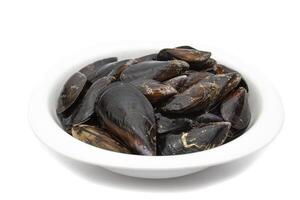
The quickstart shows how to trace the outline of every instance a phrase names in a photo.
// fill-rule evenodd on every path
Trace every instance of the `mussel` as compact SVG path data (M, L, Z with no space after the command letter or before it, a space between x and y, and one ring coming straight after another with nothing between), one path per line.
M158 81L153 80L149 79L143 80L145 79L140 79L130 82L133 85L139 89L148 99L151 103L156 103L162 100L168 99L176 94L177 94L177 90L172 87L172 86L165 84L161 83Z
M174 96L174 98L161 109L166 112L175 113L190 113L208 110L212 106L215 104L229 92L236 87L240 79L239 73L231 73L227 74L215 75L208 76L204 78L184 91L184 92Z
M82 124L80 125L73 126L71 132L73 137L74 137L81 141L94 146L97 147L108 150L123 153L130 153L130 152L127 147L122 144L106 132L96 127Z
M90 86L92 87L89 88L75 112L72 115L72 119L71 123L77 125L75 124L80 124L85 122L90 119L91 116L93 115L96 101L97 98L101 93L111 82L115 80L115 78L111 76L106 76L99 79Z
M224 65L220 64L216 64L214 65L212 70L209 71L212 72L216 74L224 74L233 72L237 72L237 71L230 68ZM248 85L245 80L246 79L242 78L238 86L239 87L244 87L248 92L249 90L249 89Z
M134 59L138 62L149 61L157 60L157 53L152 54L147 55L137 58Z
M127 145L134 152L143 155L156 155L156 126L153 107L144 95L137 89L129 83L116 82L108 86L104 92L100 96L96 105L96 112L104 123L112 132L117 137Z
M163 134L172 132L177 131L175 132L182 131L183 131L191 127L192 122L193 121L187 118L174 118L165 116L160 113L157 113L155 116L157 120L156 119L157 127L157 134Z
M56 111L58 115L64 112L73 105L73 104L78 98L82 92L84 88L87 84L87 77L83 74L79 72L77 72L71 76L65 84L58 99L58 103Z
M115 62L117 61L117 57L110 57L108 58L102 59L95 62L85 67L80 70L81 73L85 74L88 80L89 81L90 81L94 80L97 76L102 67L109 63Z
M204 113L204 114L197 116L195 120L199 123L202 124L216 122L222 122L223 120L223 118L217 115L210 113Z
M99 79L106 76L112 76L118 79L120 75L123 71L124 70L129 66L135 63L136 63L136 61L132 59L127 59L125 60L118 61L114 62L111 62L103 66L96 71L94 73L94 78L90 81L93 82L94 82Z
M212 63L213 59L209 61L211 54L210 52L202 51L196 49L188 46L182 46L175 48L171 49L171 48L164 49L159 52L157 56L157 60L175 60L173 59L183 60L189 63L192 69L203 70L210 68L212 68Z
M170 61L146 61L137 63L125 69L121 75L120 78L121 81L128 82L139 79L151 79L159 81L164 81L179 75L183 72L189 68L189 64L184 61L177 60L174 60Z
M220 111L224 120L231 122L233 128L241 130L247 128L250 122L251 116L249 105L248 102L248 94L245 88L241 87L234 91L228 95L224 101L222 102Z
M169 85L177 90L178 90L183 86L187 79L187 75L181 75L170 79L163 82L164 84Z
M196 127L188 131L184 132L180 134L170 134L166 135L164 142L160 148L161 152L160 151L161 155L173 155L191 153L205 150L213 148L223 144L227 138L231 125L229 122L216 122L212 123L206 124L200 127Z

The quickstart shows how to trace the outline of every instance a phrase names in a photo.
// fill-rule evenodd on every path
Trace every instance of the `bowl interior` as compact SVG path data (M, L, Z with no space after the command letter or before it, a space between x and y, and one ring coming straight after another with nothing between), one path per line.
M67 66L60 66L60 70L58 71L57 75L54 80L55 84L53 84L47 100L49 112L51 113L52 118L58 126L62 127L61 126L56 114L56 110L57 100L60 93L64 84L71 75L77 71L78 71L83 67L97 60L108 57L116 56L120 60L130 58L135 58L152 53L158 52L160 50L146 50L140 49L142 50L124 51L120 51L112 52L106 55L92 56L86 58L82 61L71 63ZM213 56L218 62L236 70L241 73L243 77L246 81L249 87L249 103L251 111L252 116L251 117L251 122L249 126L247 131L241 136L231 142L221 146L228 145L238 140L250 132L248 130L256 123L259 118L261 111L262 106L262 101L260 91L254 83L252 76L255 74L248 74L247 69L242 66L229 63L222 59L222 57L214 53Z

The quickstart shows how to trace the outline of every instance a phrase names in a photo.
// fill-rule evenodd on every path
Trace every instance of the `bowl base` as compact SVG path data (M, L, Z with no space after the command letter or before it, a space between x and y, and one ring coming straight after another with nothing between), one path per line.
M184 169L164 170L136 170L130 169L110 168L104 168L115 173L121 174L127 176L139 178L152 179L163 179L174 178L183 176L195 173L203 170L209 167L200 167L198 168Z

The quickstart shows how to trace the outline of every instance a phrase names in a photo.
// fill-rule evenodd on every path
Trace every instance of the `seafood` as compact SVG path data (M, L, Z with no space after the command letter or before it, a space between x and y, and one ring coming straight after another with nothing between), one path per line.
M97 98L101 93L115 78L111 76L108 76L101 78L94 82L88 90L83 98L81 103L78 107L74 113L72 117L72 124L78 124L83 123L90 119L91 116L93 115L96 101Z
M114 76L117 80L124 69L125 70L129 65L131 65L136 62L135 60L125 59L127 60L123 60L109 63L103 66L96 71L94 73L94 78L90 81L93 82L94 82L100 78L107 76Z
M77 72L71 76L65 84L63 89L58 99L58 103L56 111L58 115L64 112L73 105L73 103L77 100L79 96L82 92L87 83L87 77L83 74L79 72Z
M129 154L130 152L127 148L127 147L122 144L118 141L110 136L109 134L98 128L93 126L81 124L82 125L79 125L73 126L71 131L72 135L72 136L81 141L94 146L97 147L108 150L122 153L126 153Z
M210 113L205 113L201 115L197 117L196 116L196 121L200 123L201 124L209 123L214 122L222 122L223 120L223 118L217 115Z
M192 70L189 70L183 73L188 76L187 77L186 80L179 90L181 92L182 92L194 84L207 77L212 75L214 75L208 72L200 72Z
M64 85L59 97L56 109L58 119L63 129L72 136L84 142L100 148L122 153L153 156L158 155L176 155L207 150L232 141L246 132L251 120L251 112L248 102L248 95L249 89L246 81L239 72L217 62L208 51L201 51L186 45L173 48L165 48L157 52L136 58L117 61L117 57L111 57L99 60L84 67L70 77Z
M183 86L187 79L187 75L181 75L170 79L163 82L164 84L169 85L177 90L178 90Z
M121 82L115 82L110 85L101 95L98 100L96 106L96 111L103 121L106 127L107 127L134 152L144 155L156 155L156 126L153 108L149 101L147 99L140 91L130 84Z
M155 116L157 120L156 122L157 124L157 134L163 134L172 132L177 131L175 132L186 130L184 129L190 128L191 124L192 124L192 120L185 118L172 118L161 115L163 114L157 113Z
M231 122L233 128L237 129L239 130L244 129L248 126L250 122L251 116L250 110L248 102L248 94L245 88L240 87L235 91L234 91L227 96L222 103L220 109L223 118L227 121Z
M214 72L216 74L224 74L233 72L237 72L236 71L230 68L225 66L226 65L216 64L214 65L212 70L210 70L210 72ZM241 80L238 86L239 87L244 87L248 92L249 90L249 89L248 85L244 79L245 78L241 78Z
M231 73L227 74L223 74L219 75L208 76L201 80L184 91L184 92L174 96L174 98L165 105L162 109L164 112L177 113L189 113L203 111L207 110L219 100L223 97L235 87L238 83L240 79L237 73Z
M151 79L159 81L164 81L179 75L183 72L189 68L189 64L184 61L177 60L173 60L171 61L146 61L134 64L124 70L120 77L120 81L128 82L139 79Z
M162 147L160 147L162 155L173 155L191 153L205 150L213 148L222 145L225 141L228 135L231 125L229 122L215 122L213 123L209 123L200 127L197 127L190 130L177 135L173 134L168 134L165 139L164 143Z
M109 63L115 62L117 61L117 57L110 57L108 58L102 59L97 61L93 63L88 65L80 70L79 72L83 73L87 77L88 81L91 81L96 78L97 75L100 69L105 65Z
M138 79L138 80L130 82L132 84L140 90L148 99L151 103L155 103L168 98L177 94L177 90L173 88L173 87L166 84L164 84L154 80L148 80Z
M135 59L137 62L150 61L157 60L157 53L153 53L155 54L151 54L140 57Z
M158 60L172 60L174 59L183 60L189 63L202 62L204 62L210 58L211 54L210 52L195 50L197 49L178 48L174 48L172 49L169 48L161 50L158 54L157 57Z

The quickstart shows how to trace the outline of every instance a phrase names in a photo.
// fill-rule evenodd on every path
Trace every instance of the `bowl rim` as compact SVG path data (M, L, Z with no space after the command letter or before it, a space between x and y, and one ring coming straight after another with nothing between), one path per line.
M172 156L144 156L118 153L98 148L84 143L67 134L60 128L53 118L53 114L49 109L49 100L53 86L57 84L57 78L67 71L73 66L82 67L82 62L89 63L100 56L104 58L117 54L122 55L122 52L135 52L146 49L160 49L167 47L179 46L178 44L161 42L157 43L137 43L124 42L122 43L109 43L100 45L70 54L59 61L43 79L34 91L30 102L28 116L31 128L40 141L53 150L67 157L84 162L109 168L137 169L166 170L185 168L205 167L228 162L243 157L261 149L272 141L279 132L283 124L284 118L284 112L280 97L274 88L266 78L262 76L258 69L246 65L237 59L223 52L218 48L207 47L202 49L212 49L213 54L221 58L222 63L226 64L231 63L230 66L239 66L234 68L243 74L243 76L254 84L260 97L261 108L259 117L246 134L231 142L213 149L195 153ZM195 43L195 47L202 46ZM259 135L259 140L256 139Z

